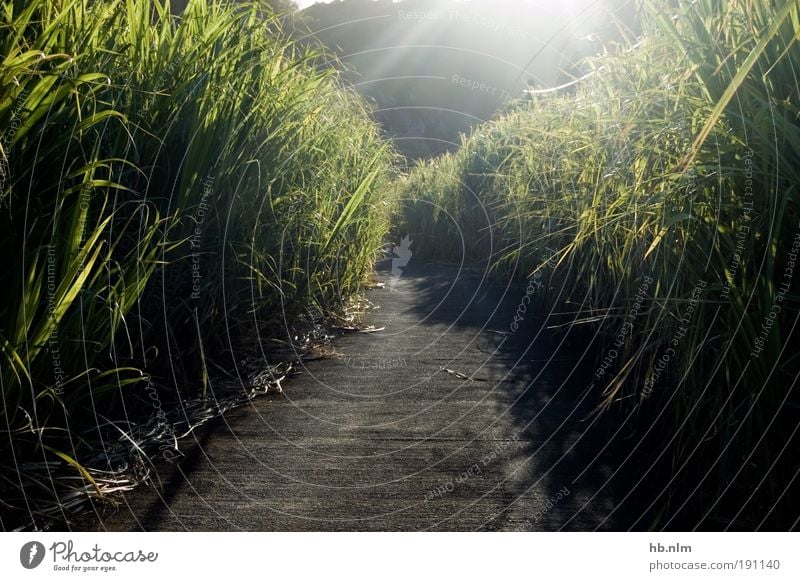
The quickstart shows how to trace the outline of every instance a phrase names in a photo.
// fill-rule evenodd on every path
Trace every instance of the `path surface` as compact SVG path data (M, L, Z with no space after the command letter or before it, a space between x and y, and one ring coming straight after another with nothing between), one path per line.
M196 444L186 441L187 459L162 474L162 488L143 488L126 495L118 513L107 517L100 527L110 530L382 530L582 530L627 528L625 507L614 510L625 489L609 478L615 469L608 459L595 456L609 436L589 427L593 399L582 399L592 371L577 363L583 351L578 344L560 344L538 319L526 318L519 333L508 334L512 318L527 291L523 285L487 284L480 270L467 273L453 268L411 263L399 278L380 272L388 287L369 291L368 298L381 308L369 312L366 323L386 328L380 333L347 335L334 342L340 357L308 362L302 373L284 384L284 394L259 398L196 435Z

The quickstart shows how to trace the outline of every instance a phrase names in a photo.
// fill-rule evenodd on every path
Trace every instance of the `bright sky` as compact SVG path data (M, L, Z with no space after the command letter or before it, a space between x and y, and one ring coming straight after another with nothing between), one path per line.
M301 9L309 6L316 3L328 3L333 0L295 0L295 1ZM434 5L437 3L436 0L431 0L431 4ZM531 0L525 0L528 1L533 1ZM456 0L454 1L460 1Z
M304 8L316 3L320 1L321 0L295 0L295 1L298 5L300 8ZM331 0L327 0L328 2Z

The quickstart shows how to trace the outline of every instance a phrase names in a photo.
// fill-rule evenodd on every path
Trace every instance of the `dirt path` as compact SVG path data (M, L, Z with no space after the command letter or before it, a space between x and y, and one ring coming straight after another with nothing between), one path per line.
M584 396L591 370L578 363L583 349L555 337L527 313L517 332L512 332L512 320L530 287L500 284L486 285L482 272L411 263L399 277L382 270L387 287L369 291L368 298L380 308L369 312L367 323L386 329L378 333L348 335L334 342L338 357L309 362L302 373L284 384L285 394L265 397L235 411L198 434L183 463L162 473L161 489L142 489L127 495L118 513L107 518L101 527L111 530L578 530L626 528L629 510L615 509L622 487L609 477L615 470L608 459L595 457L609 436L590 426L593 398Z

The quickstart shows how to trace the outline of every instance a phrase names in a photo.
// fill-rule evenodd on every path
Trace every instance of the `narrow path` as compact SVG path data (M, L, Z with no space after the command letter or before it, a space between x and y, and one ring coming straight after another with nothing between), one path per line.
M307 363L303 373L284 384L285 394L259 398L199 433L184 462L162 474L161 488L141 489L127 495L118 513L108 517L100 527L115 530L581 530L625 528L625 510L615 510L618 484L608 479L615 469L608 459L595 457L609 436L591 425L593 396L584 397L591 370L578 363L584 350L550 333L538 319L527 317L514 334L510 322L527 291L524 285L486 282L482 271L411 263L398 278L381 270L386 287L369 291L368 298L379 307L368 314L367 323L386 329L379 333L347 335L335 341L336 357Z

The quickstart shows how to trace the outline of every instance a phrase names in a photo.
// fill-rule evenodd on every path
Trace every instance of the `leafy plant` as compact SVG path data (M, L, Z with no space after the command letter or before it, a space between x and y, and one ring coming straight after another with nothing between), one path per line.
M797 248L800 135L796 77L800 63L798 3L791 1L699 0L695 2L647 2L643 14L644 35L624 51L610 51L586 62L592 73L566 93L549 92L515 104L503 116L476 129L457 152L416 168L399 186L400 197L412 201L404 206L400 229L418 241L418 251L455 261L462 260L462 236L468 259L490 259L495 268L514 268L529 276L555 254L557 267L550 274L549 310L568 301L576 318L550 322L577 330L593 325L598 346L594 387L605 410L617 410L639 427L636 434L656 456L667 458L666 489L651 500L658 516L653 527L681 522L718 529L739 521L751 526L791 526L775 502L790 502L783 493L799 467L785 450L797 430L791 413L798 365L786 347L796 340L797 280L791 274Z
M0 118L3 170L0 270L8 277L0 292L0 387L3 396L0 483L3 528L69 519L76 500L116 485L97 476L97 469L116 474L127 467L106 454L110 442L161 410L188 398L213 397L209 392L209 368L236 366L249 344L280 337L302 318L336 311L363 283L388 226L387 185L395 158L361 100L329 70L318 71L319 53L298 48L280 32L279 18L264 4L191 0L177 17L165 0L72 0L68 2L7 0L0 3Z

